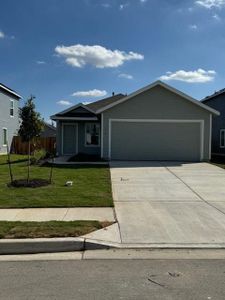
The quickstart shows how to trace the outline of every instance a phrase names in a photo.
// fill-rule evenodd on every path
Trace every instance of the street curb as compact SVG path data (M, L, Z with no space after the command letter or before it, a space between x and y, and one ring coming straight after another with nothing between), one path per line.
M225 249L225 243L215 244L123 244L106 241L98 240L91 239L82 237L74 238L68 238L48 238L26 239L4 239L0 240L0 255L15 254L27 254L50 253L69 252L91 250L110 249L145 250L167 250L204 250L209 249L213 250Z
M41 238L37 239L6 239L0 240L0 255L13 254L26 254L49 253L64 252L77 251L104 249L108 249L113 247L113 245L110 245L103 242L94 241L83 238Z

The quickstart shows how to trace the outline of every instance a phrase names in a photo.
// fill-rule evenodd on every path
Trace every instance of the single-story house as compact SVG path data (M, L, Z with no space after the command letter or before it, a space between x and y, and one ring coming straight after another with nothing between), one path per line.
M185 161L208 161L211 157L211 137L212 117L220 114L215 110L170 86L160 81L157 81L128 95L118 94L108 98L85 105L83 104L78 104L52 116L51 119L56 121L57 125L57 151L58 155L73 155L82 153L98 155L107 160L162 160Z
M212 154L215 155L225 156L225 89L222 89L209 96L208 96L202 100L202 104L203 103L214 109L219 111L220 112L220 116L216 118L213 119L212 126Z

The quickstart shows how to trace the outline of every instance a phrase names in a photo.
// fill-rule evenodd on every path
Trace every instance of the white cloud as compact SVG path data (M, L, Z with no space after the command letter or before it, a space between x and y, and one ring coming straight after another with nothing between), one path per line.
M3 31L0 31L0 38L5 38L5 35Z
M65 106L69 106L73 104L69 101L67 100L61 100L57 102L57 104Z
M87 105L91 103L93 103L89 101L85 101L81 103L84 105Z
M119 9L122 10L128 7L129 5L129 3L124 3L119 5Z
M122 73L118 75L119 78L132 79L133 79L133 76L129 74L123 73Z
M213 70L206 71L202 69L197 69L199 70L192 71L188 71L180 70L173 73L171 72L167 72L166 75L161 76L160 79L163 80L167 81L174 80L186 82L191 83L204 83L209 82L214 80L216 74L217 73Z
M7 35L2 31L0 29L0 39L5 39L3 38L14 40L15 38L15 36L13 35L9 36L11 35Z
M225 4L225 0L198 0L194 2L199 5L208 9L215 8L222 8Z
M53 126L56 126L56 122L50 119L48 119L44 121L46 122L44 123L47 123Z
M145 3L149 0L140 0L140 3Z
M104 90L92 89L94 90L84 91L78 91L73 93L72 96L79 97L103 97L107 95L107 92Z
M193 25L189 25L189 28L192 30L197 30L198 28L199 27L195 24L191 24Z
M111 50L106 48L99 45L93 45L93 46L77 44L72 46L57 46L54 51L60 56L65 57L66 63L74 67L81 68L88 64L93 66L97 68L104 68L108 67L113 68L123 65L124 61L135 60L144 60L144 55L136 53L131 51L127 53L128 52L117 50Z
M221 21L221 19L219 15L217 14L215 14L211 17L214 19L219 22Z
M36 61L36 63L41 65L42 64L46 64L46 62L44 61Z

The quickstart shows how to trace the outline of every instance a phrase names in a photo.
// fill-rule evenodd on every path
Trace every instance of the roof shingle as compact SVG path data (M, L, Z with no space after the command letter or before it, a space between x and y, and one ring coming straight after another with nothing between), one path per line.
M92 110L92 111L96 112L100 109L104 107L121 99L125 97L125 95L121 94L116 94L118 95L114 95L98 101L90 103L86 105L84 106L86 106Z

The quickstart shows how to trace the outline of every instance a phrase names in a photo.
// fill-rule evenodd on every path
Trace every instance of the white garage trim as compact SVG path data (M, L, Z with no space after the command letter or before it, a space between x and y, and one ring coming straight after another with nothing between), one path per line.
M62 155L64 155L64 130L64 126L71 125L76 126L76 153L66 154L65 155L73 155L78 153L78 123L62 123L62 143L61 147Z
M212 136L212 114L210 114L210 118L209 127L210 125L209 132L209 161L211 158L211 150Z
M108 151L108 158L111 159L111 147L112 145L111 140L112 122L122 122L141 123L199 123L200 131L200 150L199 148L200 154L200 160L203 160L204 156L204 120L188 120L168 119L109 119L109 132Z

